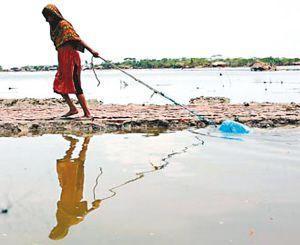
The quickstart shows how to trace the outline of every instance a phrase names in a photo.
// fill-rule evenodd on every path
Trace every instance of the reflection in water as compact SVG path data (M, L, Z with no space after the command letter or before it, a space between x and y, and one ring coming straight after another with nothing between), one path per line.
M79 223L83 221L85 216L92 211L98 208L100 204L100 200L94 200L90 209L88 209L88 205L87 201L82 200L83 196L84 180L84 165L86 157L86 153L88 145L90 141L90 137L85 137L82 147L78 157L71 159L74 150L78 141L77 139L67 136L63 136L66 140L70 142L70 146L66 153L65 157L57 160L57 170L59 182L62 189L60 199L57 203L57 210L56 214L57 224L52 230L49 236L50 239L56 240L63 239L68 233L70 227Z
M201 139L196 136L197 142L178 151L174 151L160 160L162 164L158 165L151 164L151 169L137 173L136 172L136 177L130 179L118 185L108 189L111 194L101 199L96 199L96 190L98 186L100 177L103 173L100 167L100 172L96 179L96 183L93 189L94 200L90 209L88 209L87 201L82 201L83 196L84 178L84 164L86 157L87 148L90 141L90 137L85 137L79 157L71 159L74 150L78 141L78 140L69 136L63 136L70 144L69 148L66 152L65 158L57 160L57 170L59 182L62 189L60 200L57 203L57 214L56 212L57 225L52 230L49 236L50 239L56 240L63 239L68 233L69 229L72 225L76 225L83 221L85 216L92 211L97 209L102 201L112 198L117 194L117 189L118 189L141 179L146 175L163 169L169 165L169 159L179 154L186 153L188 149L201 145L204 143Z

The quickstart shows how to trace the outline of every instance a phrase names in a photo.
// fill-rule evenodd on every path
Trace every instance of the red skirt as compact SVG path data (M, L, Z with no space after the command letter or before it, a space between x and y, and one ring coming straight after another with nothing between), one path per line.
M80 76L81 70L81 63L80 56L77 50L72 47L67 45L62 47L58 49L58 70L55 76L54 84L53 86L54 92L61 94L78 94L82 93L81 86Z

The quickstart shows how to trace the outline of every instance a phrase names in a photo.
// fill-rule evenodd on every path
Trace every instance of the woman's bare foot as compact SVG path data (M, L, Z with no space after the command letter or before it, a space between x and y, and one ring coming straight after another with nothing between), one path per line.
M83 118L92 119L94 117L90 114L83 114L85 115L81 117Z
M61 116L62 117L64 118L67 117L77 114L78 114L78 110L76 108L75 110L71 110L67 113Z

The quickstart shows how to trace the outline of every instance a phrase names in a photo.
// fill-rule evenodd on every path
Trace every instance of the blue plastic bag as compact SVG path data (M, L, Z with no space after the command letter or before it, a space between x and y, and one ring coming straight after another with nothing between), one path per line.
M250 132L250 128L247 126L237 122L231 120L227 120L223 122L219 128L220 131L224 133L241 134L248 134Z

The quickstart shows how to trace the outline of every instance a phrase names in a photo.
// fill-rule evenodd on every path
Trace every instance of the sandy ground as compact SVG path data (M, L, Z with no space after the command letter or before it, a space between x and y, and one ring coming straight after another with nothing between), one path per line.
M79 134L111 132L123 131L128 132L135 132L153 130L179 130L191 127L203 127L208 126L204 123L199 121L185 110L180 107L171 105L139 105L135 104L121 105L103 105L97 101L93 100L89 101L89 105L94 118L92 119L81 119L81 113L72 118L64 119L59 116L67 112L67 106L63 101L56 99L31 99L4 99L0 100L0 136L11 136L38 135L52 133L68 133ZM191 100L191 104L187 105L188 108L198 113L203 115L219 124L226 119L232 119L245 124L251 127L266 128L300 125L300 104L258 103L230 104L228 100L224 98L206 98L200 97Z

